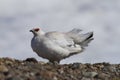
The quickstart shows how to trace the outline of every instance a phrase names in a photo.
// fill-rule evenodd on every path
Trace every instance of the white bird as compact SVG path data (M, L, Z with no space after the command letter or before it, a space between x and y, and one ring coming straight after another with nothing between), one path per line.
M31 41L31 46L34 52L35 52L40 56L43 58L45 58L49 60L50 62L54 63L55 61L59 63L60 61L61 60L75 54L82 52L84 49L88 44L92 39L93 41L93 32L89 32L85 34L81 34L79 33L83 30L75 28L68 32L59 32L55 31L44 33L46 32L44 32L39 28L34 28L31 30L29 31L32 32L34 36L33 37Z

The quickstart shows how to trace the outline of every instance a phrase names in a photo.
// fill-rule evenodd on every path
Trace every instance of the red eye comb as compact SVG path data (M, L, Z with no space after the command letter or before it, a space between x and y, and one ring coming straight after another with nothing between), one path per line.
M37 31L41 30L38 28L33 29L36 31Z

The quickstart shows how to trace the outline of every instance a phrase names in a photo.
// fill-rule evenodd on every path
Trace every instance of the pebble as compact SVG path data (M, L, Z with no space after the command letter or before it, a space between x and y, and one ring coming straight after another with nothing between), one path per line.
M99 74L96 72L83 72L83 76L87 77L88 78L93 78Z
M8 72L8 68L4 65L0 65L0 72Z
M84 77L80 80L90 80L92 79Z
M24 61L28 62L32 62L37 63L39 62L34 58L28 58Z
M110 76L110 75L103 73L99 73L98 76L98 78L102 79L109 80Z

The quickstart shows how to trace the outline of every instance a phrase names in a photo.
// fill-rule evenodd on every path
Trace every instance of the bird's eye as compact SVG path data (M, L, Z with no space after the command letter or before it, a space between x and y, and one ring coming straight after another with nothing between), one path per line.
M38 32L40 29L39 28L35 28L34 31Z

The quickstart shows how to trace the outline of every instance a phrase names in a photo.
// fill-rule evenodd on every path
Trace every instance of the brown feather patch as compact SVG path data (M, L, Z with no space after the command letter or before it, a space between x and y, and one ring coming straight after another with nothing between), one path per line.
M39 28L35 28L34 31L38 32L40 29Z

